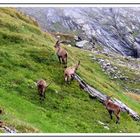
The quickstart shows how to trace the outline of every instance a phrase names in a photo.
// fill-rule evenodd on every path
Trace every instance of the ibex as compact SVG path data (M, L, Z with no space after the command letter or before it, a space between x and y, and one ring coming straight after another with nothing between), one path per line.
M64 72L64 76L65 82L70 82L74 77L75 73L78 68L80 64L80 61L77 62L79 63L75 65L70 67L66 68Z
M116 124L119 123L120 123L120 114L121 108L110 100L111 97L109 96L107 96L107 98L105 102L106 109L107 109L110 115L111 120L112 118L112 114L113 112L116 117Z
M3 112L2 108L1 110L0 108L0 114L4 113Z
M3 121L0 120L0 127L3 127Z
M67 64L67 59L68 55L67 51L63 48L61 48L60 43L64 42L63 41L59 41L59 39L54 46L56 50L56 53L58 57L60 63Z
M46 89L52 82L52 81L47 85L46 81L42 79L40 80L38 80L37 83L38 92L40 96L40 99L44 98L43 99L45 98L45 93Z
M3 125L3 121L0 120L0 127L4 126ZM3 110L1 108L0 110L0 114L3 114Z

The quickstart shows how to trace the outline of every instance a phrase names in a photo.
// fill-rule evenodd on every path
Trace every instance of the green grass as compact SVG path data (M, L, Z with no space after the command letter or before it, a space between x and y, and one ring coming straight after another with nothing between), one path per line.
M140 127L139 122L134 121L125 113L121 113L121 121L120 125L115 125L115 117L110 121L109 115L104 106L96 100L90 99L87 93L86 93L79 88L78 84L75 80L69 85L64 83L63 71L64 71L63 65L60 65L56 56L53 46L55 42L54 38L50 35L42 32L32 20L12 8L0 8L0 24L3 26L0 29L0 83L0 107L4 110L5 114L0 116L3 121L10 127L14 127L20 132L27 132L62 133L108 133L112 132L116 133L123 132L125 133L130 132L140 132ZM69 54L68 65L70 65L80 60L81 64L77 73L92 86L105 94L112 95L124 102L133 109L140 113L140 104L136 101L123 93L122 87L118 85L116 81L109 79L108 76L103 73L99 65L91 59L90 52L71 47L62 46L66 48ZM40 102L35 83L38 79L44 78L48 82L53 80L53 84L46 90L46 98L44 102ZM109 126L109 130L105 129L98 121L102 121Z

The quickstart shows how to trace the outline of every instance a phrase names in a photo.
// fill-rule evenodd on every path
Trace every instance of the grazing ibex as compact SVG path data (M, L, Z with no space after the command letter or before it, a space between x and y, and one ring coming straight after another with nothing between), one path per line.
M119 123L120 123L120 114L121 108L110 100L111 97L109 96L107 96L107 98L105 102L106 109L107 109L110 115L111 120L112 118L112 113L114 113L114 116L115 114L117 121L116 119L116 124Z
M67 59L68 55L67 51L63 48L61 48L60 43L64 42L63 41L59 41L59 39L54 46L56 50L56 53L58 57L60 63L67 64Z
M65 82L70 82L74 77L75 73L78 68L80 64L80 61L77 62L79 63L75 65L67 68L65 69L64 74Z
M40 96L40 98L41 100L43 96L43 100L45 97L45 93L46 89L52 82L52 81L47 85L46 81L42 79L40 80L38 80L37 83L38 92Z
M0 114L4 113L3 112L2 108L1 110L0 108Z
M3 121L0 120L0 127L3 127Z
M4 126L3 125L3 121L0 120L0 127ZM3 114L3 110L1 108L0 110L0 114Z

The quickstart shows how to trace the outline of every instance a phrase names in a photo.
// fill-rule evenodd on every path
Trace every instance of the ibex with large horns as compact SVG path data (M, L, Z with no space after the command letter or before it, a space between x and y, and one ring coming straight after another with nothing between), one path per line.
M56 50L56 53L58 57L60 63L67 64L67 59L68 55L67 51L63 48L61 48L60 44L64 41L60 41L58 40L54 46Z

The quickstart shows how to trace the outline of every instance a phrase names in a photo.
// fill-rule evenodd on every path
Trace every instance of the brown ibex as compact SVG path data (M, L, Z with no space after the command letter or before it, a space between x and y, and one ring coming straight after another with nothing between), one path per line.
M60 44L64 41L60 41L58 40L54 46L55 50L56 48L56 53L58 57L60 63L67 64L67 59L68 55L67 51L63 48L61 48Z
M3 121L0 120L0 127L4 126L3 125ZM3 110L1 108L0 110L0 114L3 114Z
M3 127L3 121L0 120L0 127Z
M75 73L78 68L80 64L80 61L77 62L79 63L75 65L67 68L64 70L64 74L65 82L70 82L74 77Z
M109 96L107 96L107 98L105 102L104 101L107 111L108 109L108 111L110 115L111 120L112 118L112 113L114 113L114 116L115 114L117 121L116 119L116 124L119 123L120 123L120 115L121 109L118 105L114 103L110 100L112 98Z
M1 110L0 108L0 114L4 113L3 112L2 108Z
M42 79L40 80L38 80L37 83L38 92L40 96L40 99L44 99L45 97L45 93L46 89L52 82L52 81L47 85L46 81Z

